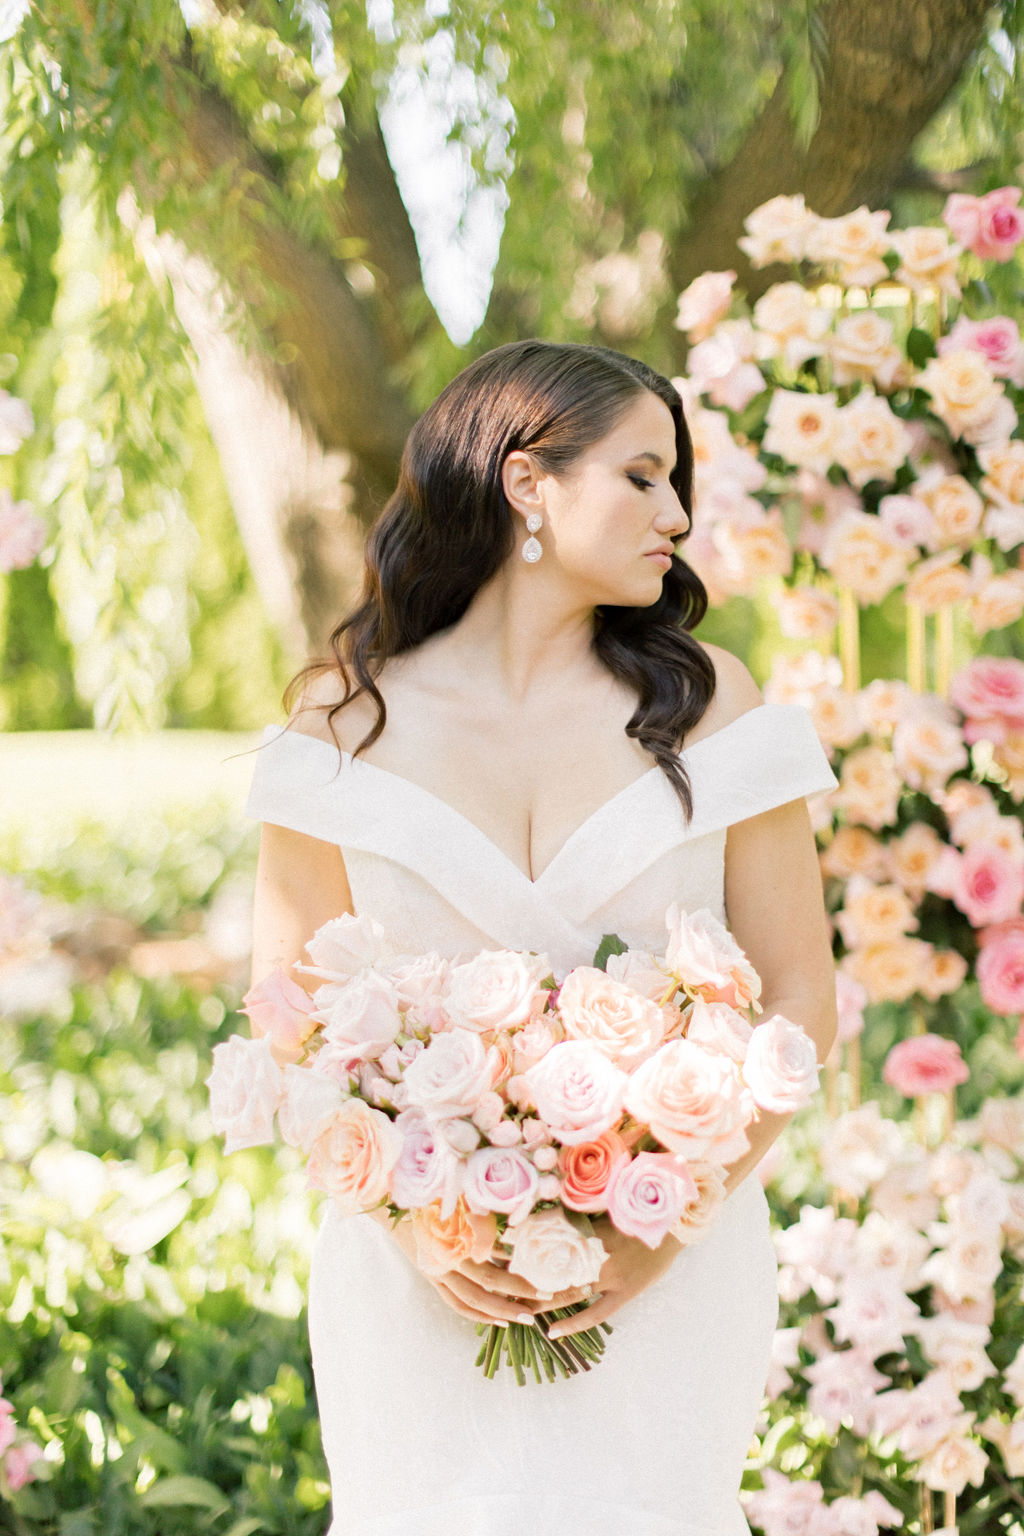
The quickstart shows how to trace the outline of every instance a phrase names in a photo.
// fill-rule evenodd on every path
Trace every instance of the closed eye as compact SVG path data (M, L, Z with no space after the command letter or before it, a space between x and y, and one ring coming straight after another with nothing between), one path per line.
M653 488L654 482L639 474L629 473L627 476L634 485L643 490Z

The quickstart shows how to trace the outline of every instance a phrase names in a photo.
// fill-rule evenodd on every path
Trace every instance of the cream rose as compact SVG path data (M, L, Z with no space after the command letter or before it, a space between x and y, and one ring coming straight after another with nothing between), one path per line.
M539 983L552 969L546 956L535 957L508 950L482 952L466 963L451 967L443 996L445 1010L454 1023L463 1028L486 1032L519 1027L531 1018L541 990Z
M848 510L839 516L825 535L820 553L821 562L840 586L850 588L862 604L881 602L888 593L905 581L913 551L887 537L883 526L877 517L862 511Z
M807 253L808 239L820 221L817 215L807 209L802 195L775 197L754 209L743 222L747 233L736 242L756 268L778 262L789 263L801 261Z
M780 357L787 368L794 370L813 357L820 356L826 349L825 338L829 330L834 313L832 308L816 302L814 295L799 282L786 282L770 287L755 304L753 314L754 325L764 334L764 355Z
M540 1294L550 1296L559 1292L595 1284L599 1281L601 1269L608 1256L603 1244L593 1233L585 1217L573 1219L558 1208L539 1210L515 1225L513 1232L513 1249L508 1264L509 1271L527 1280Z
M985 473L981 483L981 490L990 500L1002 506L1019 507L1024 504L1024 441L1015 439L1007 443L979 449L978 460Z
M931 948L923 941L906 937L886 943L867 945L844 956L840 963L843 969L864 986L870 1002L905 1001L918 989L927 971Z
M960 564L961 552L958 548L951 548L922 560L912 567L905 582L905 598L908 603L915 603L927 613L934 613L969 596L972 588L972 579L969 571Z
M727 313L731 302L732 290L737 274L731 271L704 272L692 282L679 297L675 327L687 334L691 341L696 342L707 336Z
M834 460L838 426L838 411L834 394L816 394L780 389L773 392L766 416L767 429L763 441L764 451L777 455L791 464L825 474Z
M985 503L966 479L959 475L941 475L937 477L921 478L915 489L915 496L928 507L932 515L939 545L968 544L974 540L981 525Z
M861 381L877 383L887 391L894 386L905 367L903 354L893 341L893 325L869 307L839 320L828 346L828 352L832 362L834 383L841 386Z
M833 792L833 802L842 807L849 819L876 830L893 823L896 817L902 783L891 753L880 747L870 746L850 752L841 764L839 788Z
M384 928L373 918L346 913L321 925L305 948L312 961L312 966L298 965L297 969L309 971L331 981L342 981L357 974L364 969L386 963L391 953Z
M855 875L847 886L842 909L836 913L834 921L848 949L871 943L892 942L908 931L918 927L918 920L913 907L904 890L893 884L876 884Z
M807 242L807 254L810 259L834 270L840 282L847 286L868 287L888 277L888 269L883 259L891 244L891 237L885 232L891 214L886 210L871 210L864 206L839 218L819 219Z
M640 995L630 987L594 967L576 967L565 977L558 994L558 1013L568 1039L587 1040L611 1060L627 1070L649 1056L661 1044L665 1033L666 1019L656 1003Z
M289 1064L284 1068L282 1083L283 1091L278 1113L278 1125L283 1140L289 1145L301 1149L307 1156L313 1144L330 1125L345 1099L350 1096L337 1077L319 1070Z
M936 226L915 226L903 230L891 231L888 242L900 257L900 265L895 274L896 279L916 292L936 290L953 298L960 297L957 269L962 250L960 246L950 241L946 231Z
M901 720L894 730L892 748L895 762L910 787L921 789L931 797L937 796L955 772L969 765L969 757L960 729L949 721L923 713Z
M873 480L892 480L910 452L911 438L903 422L894 413L886 400L869 391L861 393L839 412L839 425L835 448L835 458L855 486L861 488Z
M721 1001L738 1008L757 1001L760 994L760 978L733 936L708 908L701 908L691 913L685 912L674 902L665 913L669 936L665 957L666 968L690 990L703 996L707 1002Z
M368 1211L383 1201L388 1193L389 1177L402 1152L403 1137L388 1115L353 1097L342 1104L330 1124L313 1143L308 1163L310 1184L328 1194L339 1214L348 1215Z
M742 1069L742 1076L758 1107L773 1113L791 1113L809 1103L818 1083L819 1065L814 1042L801 1026L779 1014L774 1014L753 1030Z
M737 1064L744 1062L754 1028L737 1010L724 1003L708 1003L698 996L686 1015L685 1028L686 1038L692 1042L721 1053Z
M966 431L989 417L1002 393L1002 386L996 382L985 361L975 350L961 349L930 360L917 379L918 386L931 396L933 411L949 428L954 436L963 436Z
M273 1139L275 1113L281 1100L284 1082L281 1070L274 1058L271 1039L267 1036L252 1040L233 1034L228 1040L212 1047L213 1068L205 1082L209 1092L214 1129L224 1137L225 1152L230 1152L268 1143Z
M786 589L778 595L776 606L781 631L787 638L802 639L828 638L833 634L839 619L839 600L831 593L820 588L802 587L794 589Z

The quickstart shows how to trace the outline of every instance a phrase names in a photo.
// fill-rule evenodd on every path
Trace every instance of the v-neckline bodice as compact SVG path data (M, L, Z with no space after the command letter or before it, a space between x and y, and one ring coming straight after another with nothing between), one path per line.
M370 773L394 782L396 792L410 795L456 827L477 846L480 854L500 863L508 875L530 891L541 892L557 878L558 870L607 817L619 814L634 795L643 794L656 779L667 779L659 765L652 766L600 804L570 832L557 851L536 877L532 877L468 816L435 792L401 774L369 762L306 732L294 731L293 736L309 741L337 757L340 749L341 762L360 773ZM678 757L683 762L729 733L750 715L787 707L765 703L744 712L722 727L680 750Z

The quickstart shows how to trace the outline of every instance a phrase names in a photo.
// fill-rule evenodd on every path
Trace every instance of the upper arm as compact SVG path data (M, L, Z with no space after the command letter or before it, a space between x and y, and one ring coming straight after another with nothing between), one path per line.
M337 845L270 822L262 823L254 895L251 984L255 985L279 965L290 977L311 992L320 982L290 968L296 960L309 961L303 949L316 930L330 919L353 910L352 897L341 851Z

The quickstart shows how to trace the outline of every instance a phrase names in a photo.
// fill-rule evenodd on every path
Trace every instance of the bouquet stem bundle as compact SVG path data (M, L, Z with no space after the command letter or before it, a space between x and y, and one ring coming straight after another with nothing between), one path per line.
M519 1385L525 1384L527 1369L531 1370L539 1384L542 1370L551 1383L559 1372L565 1377L591 1369L600 1359L606 1346L600 1330L609 1335L613 1330L612 1325L604 1322L595 1327L558 1339L549 1338L547 1329L550 1324L586 1309L587 1303L578 1304L537 1315L533 1325L511 1323L506 1326L477 1323L477 1334L486 1334L475 1362L489 1379L493 1377L503 1359L513 1370Z

